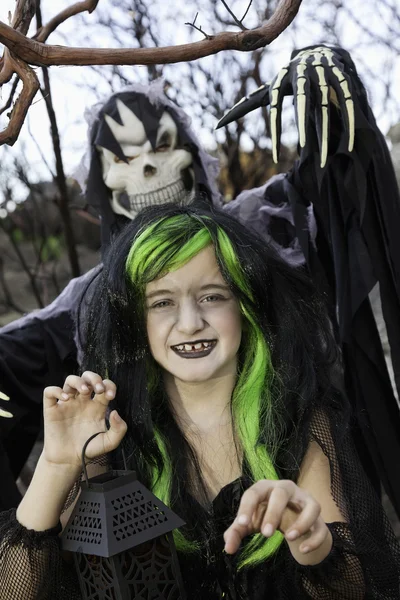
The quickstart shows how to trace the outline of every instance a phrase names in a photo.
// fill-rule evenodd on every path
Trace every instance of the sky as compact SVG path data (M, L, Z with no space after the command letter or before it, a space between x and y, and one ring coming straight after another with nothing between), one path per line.
M56 106L64 159L67 173L72 174L77 166L86 147L87 130L83 117L84 110L95 102L97 95L86 86L89 82L96 91L101 93L101 83L95 75L86 68L78 67L52 67L50 71L54 102ZM362 30L373 23L374 31L379 35L385 36L385 26L388 22L388 15L376 8L381 0L343 0L343 4L361 7L358 16L362 26L357 26L344 16L340 24L344 46L352 47L352 55L357 63L357 54L367 61L369 71L364 78L370 93L370 98L381 129L385 133L399 115L395 110L382 110L382 94L384 90L375 89L373 74L382 72L389 64L393 74L393 81L400 81L400 55L394 60L388 49L378 45L365 45L366 37ZM50 179L50 174L45 161L50 161L50 170L53 170L51 144L48 128L48 119L41 95L37 94L18 140L12 149L0 147L0 162L4 176L13 153L20 153L30 163L32 179ZM321 39L321 33L311 19L311 13L317 5L324 11L324 5L314 0L304 0L296 21L296 34L292 26L270 46L274 49L273 63L264 65L266 76L287 62L295 40L298 46L311 44ZM201 39L197 32L189 33L183 22L192 20L197 6L199 12L198 22L207 30L207 19L204 7L206 0L199 0L195 3L174 0L180 11L178 20L171 9L171 3L153 1L152 6L165 23L163 44L188 42L188 35L195 35L191 39ZM80 17L73 17L51 36L49 43L83 46L90 44L97 47L126 46L128 40L111 40L105 27L95 38L87 40L87 32L82 29ZM42 0L43 22L70 4L75 0ZM222 134L204 130L194 117L193 125L204 145L210 149L214 148L218 139ZM15 0L0 0L0 19L8 23L8 12L14 10ZM247 6L247 0L231 0L230 5L237 14L242 14ZM140 78L144 67L126 67L130 79L134 68L134 77ZM248 27L256 26L255 17L250 11L246 23ZM101 11L106 3L115 6L110 0L100 0L97 10ZM396 8L400 8L400 0L384 0ZM25 191L21 188L15 191L17 200L24 196ZM0 126L4 127L6 120L5 115L0 120ZM183 66L173 65L174 74ZM90 24L90 15L85 15L85 22ZM3 90L2 101L8 97ZM393 27L400 27L400 23L392 23ZM209 57L203 61L212 61L215 57ZM129 13L122 18L132 18ZM31 141L31 133L37 142ZM229 77L224 85L229 86Z

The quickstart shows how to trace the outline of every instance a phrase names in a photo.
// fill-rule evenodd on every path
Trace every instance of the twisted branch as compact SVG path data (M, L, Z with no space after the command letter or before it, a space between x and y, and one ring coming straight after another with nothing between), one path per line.
M44 26L39 29L32 39L42 43L44 43L55 30L58 26L73 16L87 11L90 15L95 10L98 4L99 0L83 0L85 1L78 2L60 12L59 14L54 17Z
M52 32L62 23L72 16L86 11L93 12L97 6L99 0L84 0L76 3L61 12L39 29L33 39L27 38L26 34L35 11L35 0L17 0L15 12L10 26L0 21L0 43L7 47L0 63L0 86L10 80L15 73L23 81L23 89L13 108L8 126L0 135L0 145L6 143L11 145L16 141L30 105L39 87L39 83L35 74L29 65L33 65L45 67L55 65L145 65L168 64L191 61L227 50L249 52L266 46L279 36L291 23L299 10L302 0L280 0L272 17L258 28L246 31L242 23L251 5L251 0L244 16L238 23L242 30L238 33L230 32L223 32L210 36L198 28L206 38L201 41L175 46L156 48L118 49L69 48L64 46L49 45L43 44ZM17 84L15 82L10 98L12 99ZM190 26L197 28L194 21Z
M29 64L38 66L67 65L133 65L166 64L191 61L218 53L225 50L235 50L245 52L256 50L269 44L280 35L284 29L288 27L298 12L302 0L280 0L279 4L272 17L260 27L238 33L230 32L222 32L201 41L181 45L156 48L116 49L71 48L63 46L45 45L35 40L29 39L17 31L0 21L0 42Z

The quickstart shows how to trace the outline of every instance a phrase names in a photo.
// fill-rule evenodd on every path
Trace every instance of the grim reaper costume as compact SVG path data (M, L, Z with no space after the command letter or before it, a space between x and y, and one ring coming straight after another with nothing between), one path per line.
M400 515L400 480L397 473L400 456L400 414L390 383L379 337L367 295L378 281L398 383L400 352L400 307L399 292L400 248L396 231L400 230L400 202L388 150L370 109L364 89L349 54L340 49L312 48L295 54L288 66L282 69L270 86L265 86L239 103L225 121L236 118L263 104L271 104L271 110L274 156L278 155L281 101L284 95L293 93L299 132L299 159L287 174L274 177L261 188L244 192L224 208L277 247L282 255L293 264L307 266L317 285L329 301L333 326L343 354L345 386L354 408L359 426L357 445L368 472L377 485L381 480ZM90 152L87 158L87 203L101 215L103 244L144 206L177 198L183 202L190 199L192 191L203 192L214 206L221 207L221 200L215 184L216 162L202 150L189 126L187 116L165 97L157 85L146 89L135 87L111 97L105 105L94 110L90 130ZM13 482L25 461L40 428L42 390L47 385L61 383L65 374L78 368L80 318L84 311L84 293L102 268L98 268L73 281L50 306L9 325L0 331L0 389L11 398L7 409L14 415L12 419L0 419L3 485L0 497L3 510L16 504L19 497Z

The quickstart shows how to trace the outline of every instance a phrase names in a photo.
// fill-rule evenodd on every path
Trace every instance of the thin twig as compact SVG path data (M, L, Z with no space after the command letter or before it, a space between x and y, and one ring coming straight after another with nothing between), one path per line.
M7 101L4 105L0 110L0 115L8 109L12 104L17 87L20 80L18 76L16 76L13 82L9 97Z
M203 31L202 27L200 26L196 26L195 23L197 19L197 17L199 13L197 12L194 19L192 23L188 22L185 22L185 25L189 26L203 34L207 40L212 39L213 36L210 35Z
M243 16L240 20L241 24L242 23L247 15L252 4L253 0L250 0L247 8Z
M36 137L32 133L30 124L30 120L28 117L27 124L28 132L32 140L35 145L43 163L44 163L53 179L55 179L55 175L52 170L42 150L41 146L38 142Z
M239 20L233 12L228 5L225 0L221 0L222 3L233 19L234 21L242 31L247 31L247 28L242 24L241 20ZM246 13L247 15L247 10Z

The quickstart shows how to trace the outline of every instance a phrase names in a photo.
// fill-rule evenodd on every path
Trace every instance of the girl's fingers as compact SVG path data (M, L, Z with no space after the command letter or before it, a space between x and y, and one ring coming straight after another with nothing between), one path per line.
M63 392L62 388L54 386L50 386L45 388L43 398L44 409L50 408L56 405L58 401L62 396Z
M254 484L247 490L244 493L241 500L236 521L241 525L250 525L255 512L260 503L268 500L269 495L273 488L275 482L268 480L260 480Z
M116 387L115 383L108 379L104 379L103 382L105 394L107 398L111 400L115 398L116 394Z
M298 502L303 504L302 509L297 519L292 523L290 527L285 533L286 538L290 541L292 541L309 532L310 530L315 524L319 517L321 512L321 508L319 503L307 493L301 492L305 495L303 499L298 498Z
M93 399L106 406L107 406L110 401L115 398L116 390L116 386L112 381L107 379L103 380L99 375L93 372L87 371L80 377L73 375L68 376L64 382L62 399L66 401L70 398L80 395L84 398L90 398L93 391L95 395Z
M271 537L281 523L283 514L289 503L293 491L285 487L276 486L271 492L269 497L267 509L266 509L260 529L261 533L267 537Z
M305 554L309 552L313 551L319 548L327 539L327 537L331 535L329 530L325 522L320 517L314 524L311 532L309 537L302 542L299 548L300 551Z
M110 414L110 420L109 418L110 427L106 433L105 451L108 452L118 447L126 433L127 429L127 425L125 421L121 418L116 410L113 410Z
M266 501L269 493L275 483L267 480L262 480L251 486L243 495L240 504L237 517L226 531L224 535L225 545L225 551L228 553L233 553L237 551L240 545L242 539L255 530L254 526L254 522L258 515L256 513L260 506L260 503Z
M230 554L234 554L239 548L242 540L247 534L247 528L240 526L235 526L233 524L225 531L224 536L225 545L224 549L226 553Z
M92 391L85 381L81 377L73 375L69 375L66 379L63 387L63 391L67 396L79 394L85 395L89 395ZM68 399L66 396L62 399Z
M82 379L86 385L91 387L96 394L103 394L105 391L105 386L101 377L96 373L89 371L85 371L82 375Z
M107 453L117 448L121 442L127 430L127 424L118 414L116 410L115 410L110 413L109 424L110 422L110 427L108 430L94 438L89 444L86 450L86 456L89 458L93 458L102 454Z

